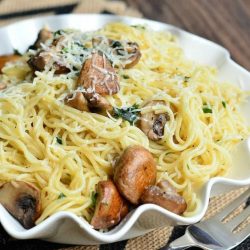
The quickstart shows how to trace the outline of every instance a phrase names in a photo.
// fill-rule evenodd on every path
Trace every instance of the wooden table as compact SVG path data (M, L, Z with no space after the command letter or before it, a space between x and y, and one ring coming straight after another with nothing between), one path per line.
M250 0L125 0L130 6L134 6L142 12L145 17L174 25L220 44L229 50L233 59L248 70L250 70Z

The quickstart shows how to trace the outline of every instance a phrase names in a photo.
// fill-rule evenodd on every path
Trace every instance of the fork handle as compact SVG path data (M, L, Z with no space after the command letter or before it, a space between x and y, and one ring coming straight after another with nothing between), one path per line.
M165 246L159 250L181 250L186 249L192 246L194 246L196 245L190 236L187 233L185 234L172 242L171 242L169 246Z

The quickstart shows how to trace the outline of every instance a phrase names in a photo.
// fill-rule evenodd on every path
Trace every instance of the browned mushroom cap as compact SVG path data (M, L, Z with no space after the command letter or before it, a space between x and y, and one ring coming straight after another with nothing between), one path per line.
M129 212L129 207L128 203L124 198L123 200L123 204L120 215L121 219L122 220Z
M0 56L0 73L3 67L4 67L7 62L15 61L21 58L20 57L19 55L14 55L15 54L11 55L6 55Z
M106 229L114 226L120 222L121 218L126 214L123 212L128 212L128 208L127 210L123 207L128 205L124 202L117 189L113 182L110 180L106 180L108 181L100 181L97 186L97 193L98 193L95 210L94 215L91 221L91 225L96 229Z
M120 193L129 201L134 204L138 204L141 196L147 186L154 185L156 180L156 165L152 155L148 150L141 146L131 146L126 149L118 161L114 169L114 181Z
M46 28L42 28L44 29L41 29L35 42L32 46L28 47L31 49L37 49L41 48L41 43L44 43L49 39L53 37L53 33L49 30Z
M157 184L157 186L150 186L146 188L141 198L142 203L152 203L160 206L172 212L177 214L181 214L186 210L187 206L187 205L183 197L179 195L172 185L167 181L162 181Z
M88 103L84 96L81 92L77 92L74 94L70 94L67 96L66 97L64 101L66 105L72 107L81 111L88 111Z
M140 127L143 132L148 136L148 138L154 141L161 139L164 134L164 127L166 123L170 119L168 113L157 114L153 111L149 112L148 112L141 115ZM151 101L145 105L143 106L146 107L152 107L158 104L165 104L165 102L163 101Z
M99 94L103 96L107 95L111 95L115 94L119 91L119 87L118 78L115 71L110 62L103 53L103 55L97 54L99 53L94 53L91 58L87 59L83 65L78 80L78 85L83 86L86 90L89 95L92 93L94 95L95 93Z
M40 191L34 186L32 184L21 181L12 181L6 183L0 187L0 202L26 229L33 227L36 219L40 216L41 212Z

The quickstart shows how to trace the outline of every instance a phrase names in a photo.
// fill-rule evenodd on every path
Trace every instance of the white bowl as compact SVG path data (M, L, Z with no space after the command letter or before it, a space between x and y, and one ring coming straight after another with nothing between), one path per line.
M233 188L238 186L250 185L250 137L248 140L240 144L237 148L233 156L233 166L229 174L224 177L216 177L209 180L200 191L199 196L201 200L201 208L195 216L189 217L183 217L170 212L158 206L149 204L139 206L128 215L117 227L106 233L102 233L95 230L83 219L69 212L59 212L53 215L40 224L28 230L24 229L0 204L0 221L7 232L12 236L19 239L32 239L37 238L59 243L80 244L92 244L109 243L135 237L146 233L155 228L168 225L190 224L198 222L204 215L208 207L209 197L220 193L227 192ZM147 24L152 28L156 30L171 31L178 39L181 47L184 49L186 56L200 63L216 66L219 72L219 78L235 84L245 90L250 90L250 73L231 60L229 53L226 49L214 43L179 29L173 26L149 20L135 18L93 14L88 15L84 14L80 15L65 15L45 17L22 21L2 28L0 28L0 54L4 54L13 53L13 48L17 49L23 53L29 45L33 43L36 38L38 32L44 25L48 24L51 29L55 30L67 27L71 28L75 28L85 31L95 30L110 22L118 21L126 23L130 25L135 24ZM250 125L250 100L249 98L242 109Z

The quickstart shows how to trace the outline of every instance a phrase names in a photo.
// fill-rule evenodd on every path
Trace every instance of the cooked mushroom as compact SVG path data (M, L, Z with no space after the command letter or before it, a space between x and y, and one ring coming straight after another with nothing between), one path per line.
M27 62L30 67L35 71L43 71L47 63L48 64L50 62L51 58L51 56L43 52L39 52L38 54L31 57Z
M12 181L4 184L0 187L0 202L18 221L22 224L24 228L28 229L34 226L35 220L40 216L41 210L40 191L34 186L32 184L21 181Z
M103 96L116 94L119 90L118 78L114 69L109 61L104 54L94 53L91 58L87 59L83 65L78 80L78 85L83 86L86 90L89 95L97 93Z
M65 100L65 104L81 111L86 111L90 110L88 108L88 103L84 96L81 92L77 92L74 94L70 94L67 96L66 96Z
M0 91L8 87L7 86L7 85L3 83L0 83Z
M106 180L108 181L100 181L97 186L97 193L98 193L95 210L94 215L91 221L91 225L96 229L106 229L114 226L119 223L120 219L121 221L122 216L124 217L126 212L127 215L128 209L126 203L124 202L117 189L113 182L110 180Z
M109 61L104 54L101 55L97 53L94 53L91 58L87 59L83 65L78 80L78 85L84 87L85 91L85 96L89 103L91 107L108 110L112 108L111 106L104 96L116 94L119 90L118 78L114 69Z
M114 170L114 181L120 193L129 201L134 204L138 204L141 196L147 186L154 185L156 180L156 165L152 155L148 150L141 146L129 146L124 152L116 164Z
M55 74L65 74L70 72L70 68L69 70L66 66L61 65L58 63L54 63L55 70Z
M148 138L154 141L160 140L164 134L164 127L166 123L166 122L170 120L168 113L164 112L166 113L157 114L153 111L142 114L141 117L140 126L142 131L148 136ZM165 104L165 102L163 101L151 101L144 106L145 107L152 107L158 104Z
M85 94L85 96L88 100L89 106L91 108L95 108L99 110L106 110L111 111L113 108L111 104L109 103L107 99L99 94L95 93L97 94Z
M15 54L11 55L4 55L0 56L0 73L3 67L4 67L7 62L15 61L21 58L20 57L19 55L14 55Z
M129 55L129 57L124 61L125 65L124 67L127 69L128 69L136 65L139 61L141 57L141 55L138 44L134 42L128 42L124 48L124 49Z
M47 53L43 51L41 51L36 55L32 56L27 62L30 67L35 71L42 71L44 70L46 65L49 64L52 59L52 57ZM55 63L53 64L55 69L55 74L64 74L69 72L70 70L65 66L59 64L59 63Z
M129 206L126 200L124 198L123 200L123 204L120 215L121 219L122 220L129 212Z
M147 187L141 197L142 204L143 203L152 203L160 206L172 212L177 214L181 214L186 210L187 206L186 202L182 196L178 194L174 187L167 181L162 181L157 184L157 186L151 186Z
M141 53L139 47L139 45L135 42L126 41L122 40L123 41L108 39L105 37L101 36L97 36L92 39L92 43L93 47L102 46L108 46L112 48L114 54L119 56L120 60L121 61L124 68L128 69L136 65L139 61L141 57Z
M49 30L47 28L43 28L43 30L42 28L38 34L37 38L33 45L32 45L28 48L31 49L35 50L41 48L41 43L44 43L49 39L53 37L53 33Z

